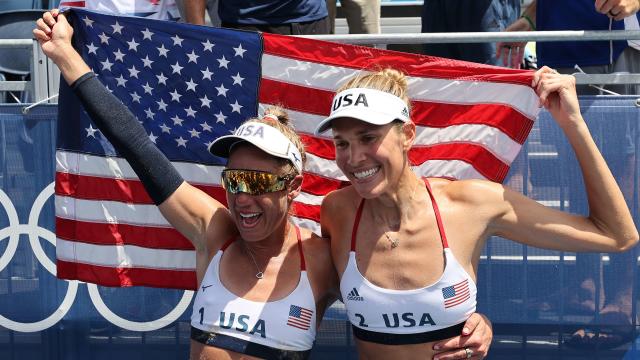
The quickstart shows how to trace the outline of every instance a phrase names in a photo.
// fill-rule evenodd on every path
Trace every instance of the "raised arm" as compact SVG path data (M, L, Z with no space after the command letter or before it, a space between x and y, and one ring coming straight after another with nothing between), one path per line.
M623 195L605 161L598 149L581 115L575 88L575 77L568 75L561 75L546 66L534 74L533 85L540 97L541 104L547 108L563 131L576 154L585 184L590 212L586 217L571 214L545 207L522 195L498 185L485 185L490 201L499 212L492 224L492 232L529 245L559 250L609 252L627 250L638 242L638 233Z
M187 184L163 153L152 143L144 129L129 110L101 84L81 57L70 44L73 31L64 15L55 10L46 13L37 22L37 26L33 33L42 47L44 53L56 63L67 83L69 83L93 121L103 134L126 159L138 176L149 194L164 216L177 230L190 239L197 251L202 252L206 250L206 237L210 228L226 228L230 220L223 205L200 190Z

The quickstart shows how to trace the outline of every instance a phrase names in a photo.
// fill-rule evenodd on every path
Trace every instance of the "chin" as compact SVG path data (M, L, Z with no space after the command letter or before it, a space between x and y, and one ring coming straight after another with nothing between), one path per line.
M381 195L384 191L384 186L380 183L356 183L352 182L353 187L360 196L365 199L370 199L375 198Z

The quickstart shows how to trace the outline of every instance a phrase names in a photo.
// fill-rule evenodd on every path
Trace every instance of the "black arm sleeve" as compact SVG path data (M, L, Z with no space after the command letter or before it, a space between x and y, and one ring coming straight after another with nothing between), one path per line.
M149 138L145 130L135 117L124 104L108 91L91 71L76 80L71 87L81 102L94 123L115 148L128 162L140 179L148 193L156 205L162 204L181 184L184 180L166 157L153 143Z

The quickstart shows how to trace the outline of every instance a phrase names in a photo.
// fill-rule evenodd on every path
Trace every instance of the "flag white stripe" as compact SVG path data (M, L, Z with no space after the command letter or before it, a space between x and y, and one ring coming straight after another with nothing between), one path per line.
M423 127L418 127L416 143L426 145L451 142L457 140L481 145L502 161L509 165L517 155L520 148L519 144L497 129L492 127L481 125L469 124L452 126L442 129ZM115 157L105 157L61 151L57 151L56 156L56 170L61 172L101 177L113 177L112 174L116 174L116 178L127 179L137 179L129 164L124 159ZM426 169L419 174L426 175L437 175L461 179L466 178L485 178L476 171L467 163L460 161L429 160L419 167ZM220 174L224 166L207 166L193 163L173 162L174 166L189 184L220 185ZM346 178L333 160L327 159L308 153L305 171L342 181ZM438 164L438 168L427 170L425 164ZM442 167L444 173L438 173ZM463 166L459 170L456 166Z
M422 126L416 126L417 137L414 143L422 145L429 145L441 143L466 141L480 145L484 147L506 163L510 164L517 154L521 147L521 145L512 139L498 128L487 125L479 124L462 124L460 125L454 125L444 128L437 128ZM316 124L323 120L324 116L316 115L298 111L288 110L289 115L297 132L311 135L315 129ZM324 133L319 137L327 139L332 139L331 132ZM269 104L260 103L262 113Z
M56 171L65 173L130 180L138 180L137 176L127 161L122 158L116 157L106 157L58 150L56 153ZM208 166L200 164L181 162L171 162L186 181L192 184L215 185L219 184L220 176L223 166Z
M521 145L496 128L478 124L466 124L462 125L455 125L444 128L418 127L416 130L416 139L413 143L421 146L451 143L458 143L465 142L480 145L492 153L503 162L509 165L517 155L521 147Z
M412 100L457 104L502 104L516 109L530 119L534 119L539 111L537 102L538 98L530 87L516 84L456 80L432 78L424 78L407 76L409 91ZM342 67L292 59L268 54L264 54L262 60L262 77L272 80L330 91L336 90L350 78L359 73L365 74L369 72Z
M470 164L460 160L429 160L417 166L412 167L419 176L428 177L441 177L459 179L488 179L479 172Z
M103 201L76 199L72 197L56 195L55 200L56 216L66 219L89 222L138 225L144 225L158 227L171 227L155 205L139 204L131 204L114 201ZM322 198L310 194L304 193L295 200L297 202L313 205L321 205ZM317 223L308 219L296 218L299 225L309 228L313 228L317 227ZM118 216L113 216L114 212Z
M85 221L89 222L127 224L145 226L170 227L169 223L162 215L159 210L155 205L136 204L130 204L116 201L76 199L72 197L56 195L55 200L55 206L56 216L71 220Z
M308 219L292 216L292 221L297 225L304 228L308 229L319 236L321 234L321 230L320 225L318 222Z
M57 259L65 261L72 262L109 267L130 268L166 269L185 270L195 270L195 251L191 250L177 250L173 249L169 250L148 248L132 245L100 245L75 242L57 238L56 241L56 253Z

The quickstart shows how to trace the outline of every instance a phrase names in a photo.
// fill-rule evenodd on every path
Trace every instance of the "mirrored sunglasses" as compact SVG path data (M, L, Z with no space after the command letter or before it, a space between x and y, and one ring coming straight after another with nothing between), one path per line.
M290 175L280 176L269 172L252 170L236 169L227 169L222 171L222 184L224 189L231 194L244 193L251 195L259 195L284 190L290 180L294 178L294 175Z

